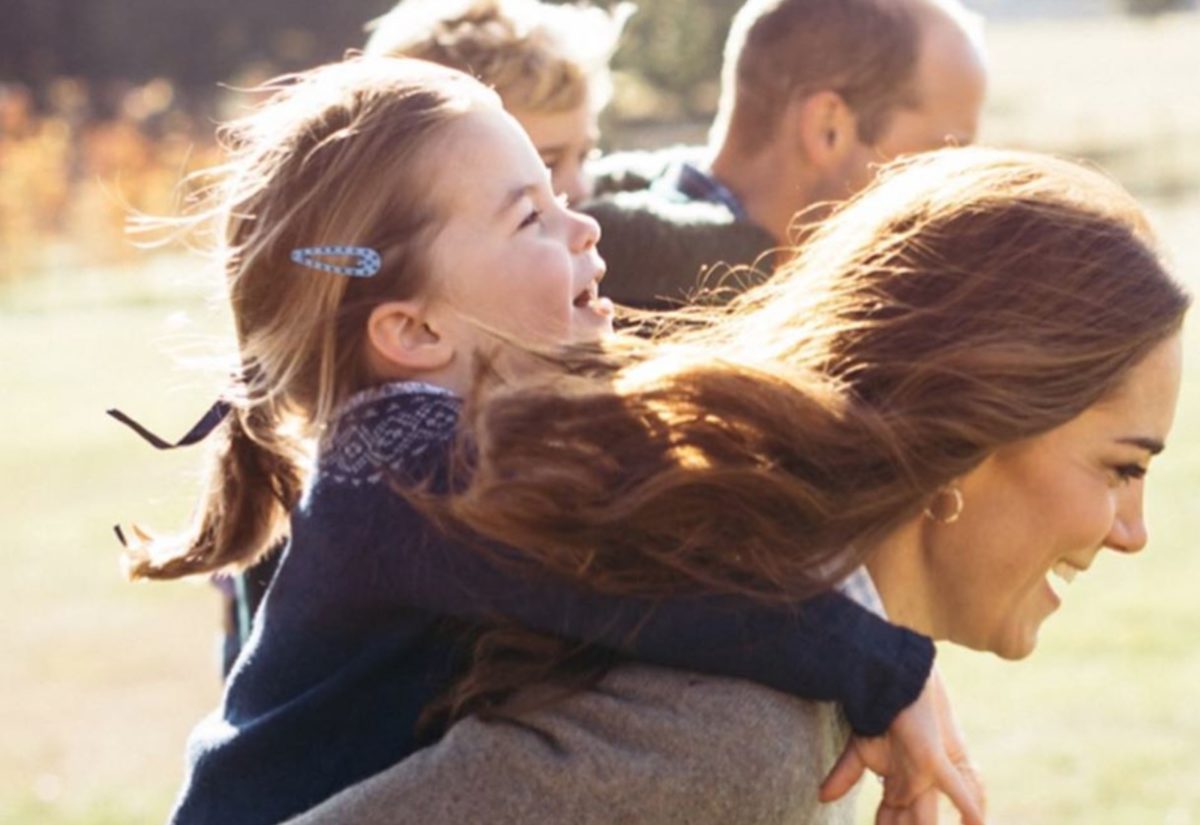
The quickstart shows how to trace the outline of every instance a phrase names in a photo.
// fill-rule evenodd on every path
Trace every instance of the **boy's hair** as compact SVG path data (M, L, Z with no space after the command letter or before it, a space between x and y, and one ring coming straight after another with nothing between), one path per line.
M748 0L735 16L725 46L719 109L713 126L711 143L716 146L724 140L750 155L769 141L790 101L824 90L837 91L856 114L859 139L870 146L882 136L895 109L919 104L913 85L921 45L922 29L928 16L940 10L977 38L983 20L963 9L957 0Z
M216 252L225 274L238 346L239 371L231 393L234 409L217 433L222 436L191 535L174 544L153 543L132 549L128 558L131 577L170 578L251 563L279 536L303 486L304 443L328 421L339 403L371 383L364 351L366 323L371 312L381 301L411 298L426 286L426 248L440 217L428 154L446 128L479 104L499 107L495 95L462 73L423 62L381 58L357 58L279 79L263 88L273 96L254 113L223 128L221 135L231 157L225 165L202 173L201 202L180 223L185 230L216 229ZM374 277L360 278L306 268L289 257L298 247L366 246L380 253L382 266Z
M365 49L368 54L399 56L424 59L464 71L496 90L508 110L554 114L575 109L586 101L596 112L605 106L612 92L608 65L622 29L633 7L629 4L618 4L611 12L592 6L555 5L537 0L402 0L392 11L369 24L372 32Z

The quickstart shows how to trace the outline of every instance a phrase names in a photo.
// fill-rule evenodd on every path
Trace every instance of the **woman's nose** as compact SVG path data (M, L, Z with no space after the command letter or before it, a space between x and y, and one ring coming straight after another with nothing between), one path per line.
M1105 542L1105 546L1115 551L1127 553L1138 553L1144 548L1148 540L1148 532L1145 522L1143 506L1142 486L1139 482L1135 487L1128 490L1120 503L1112 526Z

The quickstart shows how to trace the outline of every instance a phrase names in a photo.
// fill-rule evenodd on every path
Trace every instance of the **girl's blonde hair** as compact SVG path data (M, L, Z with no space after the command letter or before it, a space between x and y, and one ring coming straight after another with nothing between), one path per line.
M508 110L547 113L570 111L587 102L598 112L611 97L611 78L608 65L624 25L633 10L632 4L620 3L610 11L586 5L556 5L536 0L402 0L392 11L371 23L372 34L365 48L368 54L416 57L468 72L497 91Z
M356 58L279 79L265 87L271 98L253 113L221 129L231 159L225 165L203 173L204 195L183 223L185 229L215 227L237 338L240 370L230 396L235 408L223 424L203 497L191 533L177 542L153 542L130 550L127 569L134 578L171 578L251 563L279 537L302 489L305 444L329 419L338 403L371 383L364 352L365 329L371 310L383 301L410 298L424 289L427 273L425 252L439 218L430 148L449 125L478 105L500 106L494 94L462 73L424 62L386 58ZM383 265L374 277L360 278L314 270L290 260L297 248L344 245L368 247L380 253Z

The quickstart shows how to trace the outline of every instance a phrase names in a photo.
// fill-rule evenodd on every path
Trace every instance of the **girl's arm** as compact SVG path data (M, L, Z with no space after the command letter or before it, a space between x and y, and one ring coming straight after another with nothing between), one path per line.
M886 775L891 787L908 789L880 810L883 820L930 825L937 822L936 792L947 793L967 825L983 825L983 791L961 742L946 744L959 734L927 716L938 711L937 702L922 694L931 680L934 646L930 639L889 623L839 593L824 594L793 607L774 607L736 596L647 599L610 596L584 591L560 580L532 579L451 541L404 544L408 552L419 549L405 565L412 606L476 622L500 615L539 631L614 648L637 660L680 670L748 680L805 699L839 702L856 737L850 749L885 748L895 757L871 767ZM840 777L829 777L824 799L840 797L862 772L846 759ZM940 709L948 714L948 703L943 695ZM903 711L905 724L893 724Z
M637 660L668 667L746 679L805 699L840 702L855 733L864 736L881 736L899 713L917 698L930 675L935 652L932 640L884 621L840 594L828 592L793 607L774 606L735 596L683 597L650 599L598 594L546 576L531 577L529 570L493 562L465 545L427 535L409 537L390 549L401 556L385 566L394 580L380 583L403 605L477 623L503 617L537 631L611 648Z

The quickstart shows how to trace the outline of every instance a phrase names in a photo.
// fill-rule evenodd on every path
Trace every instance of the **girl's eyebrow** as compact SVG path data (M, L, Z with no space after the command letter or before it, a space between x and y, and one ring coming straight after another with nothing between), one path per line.
M1164 442L1158 439L1147 437L1127 437L1117 439L1117 443L1138 447L1144 449L1152 455L1157 455L1163 451L1165 447Z
M538 189L538 184L526 184L513 188L504 199L501 206L497 211L497 217L501 216L511 209L518 201L527 196L532 197L533 193Z

